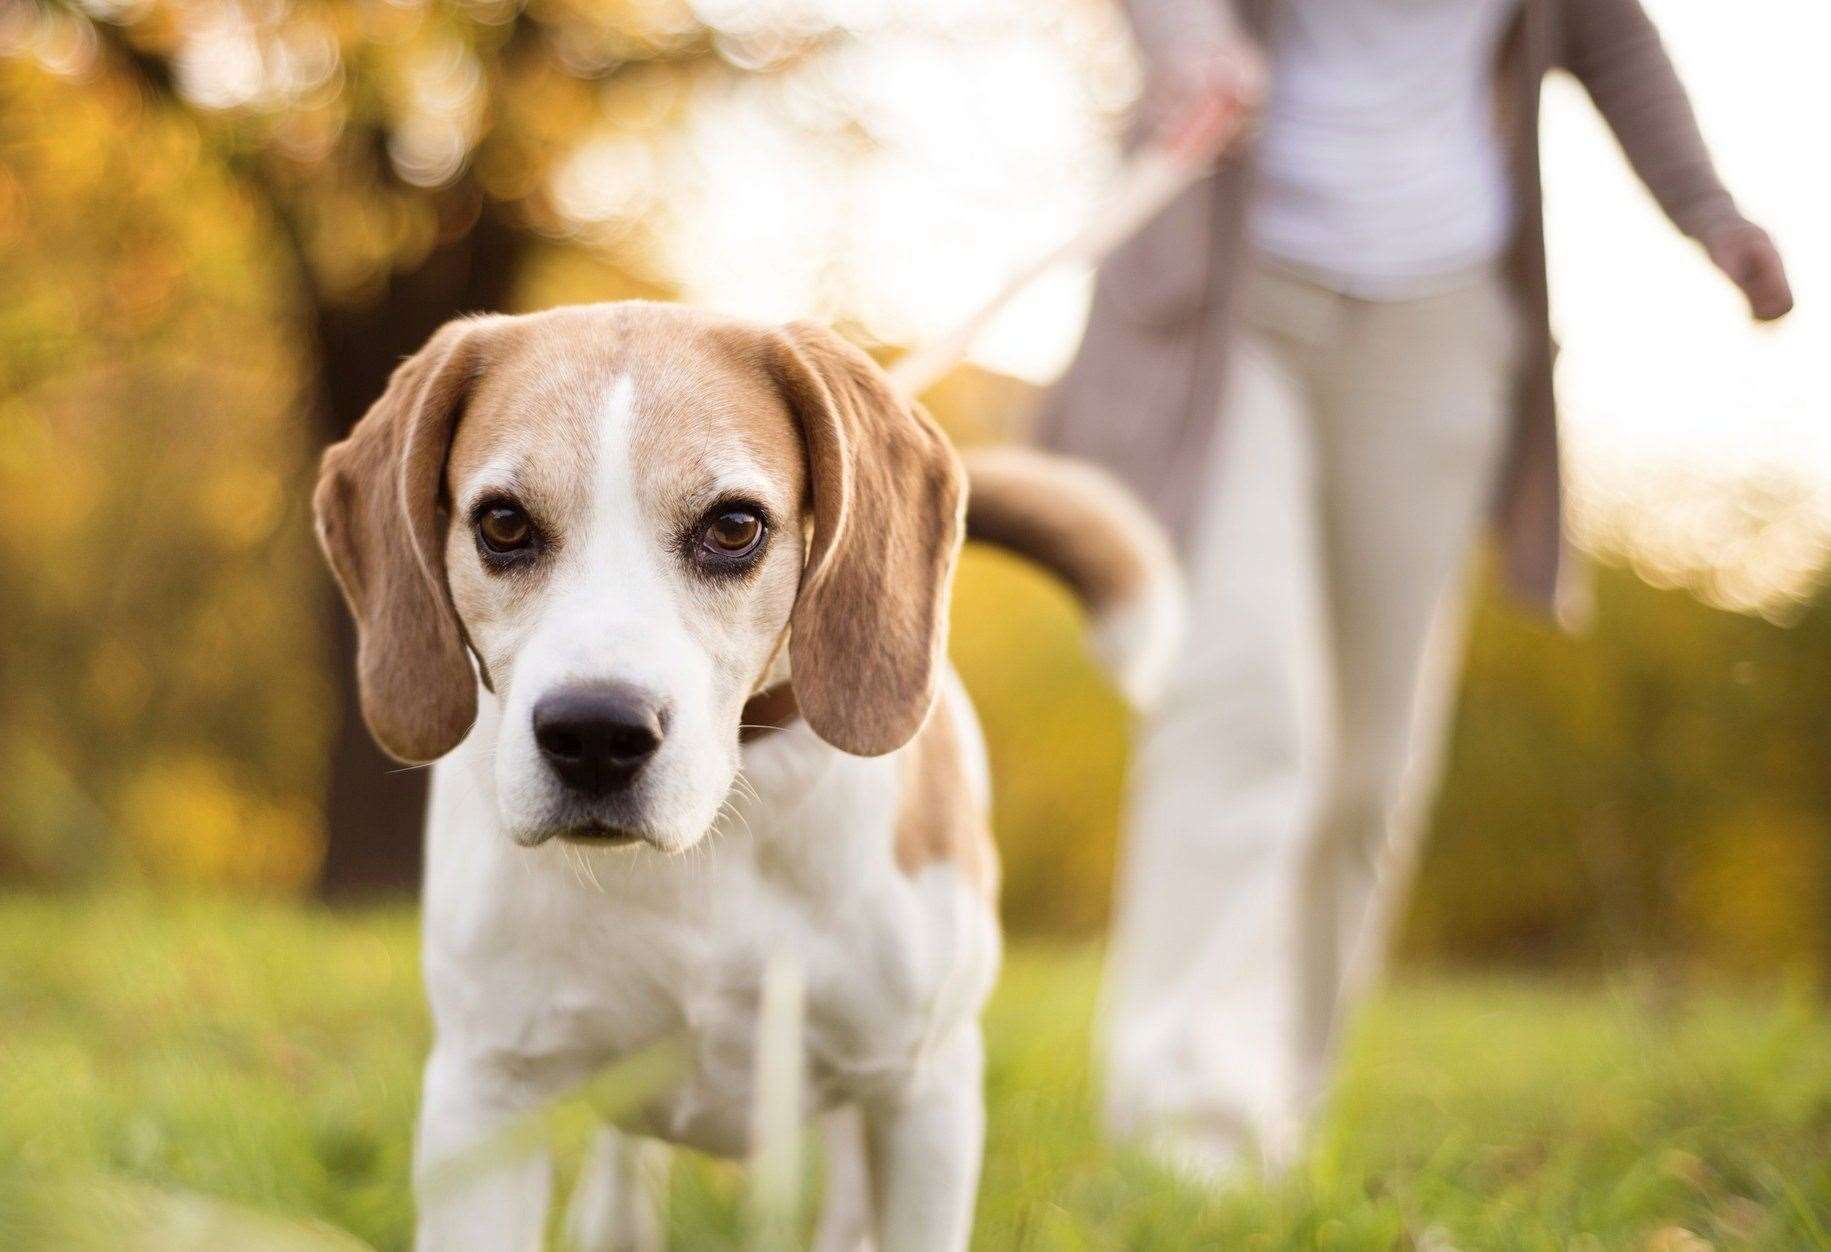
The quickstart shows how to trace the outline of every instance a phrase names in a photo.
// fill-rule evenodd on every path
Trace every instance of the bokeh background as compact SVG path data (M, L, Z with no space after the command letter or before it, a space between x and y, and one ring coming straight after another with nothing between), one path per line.
M387 770L349 716L346 629L307 533L305 503L318 449L362 413L393 364L454 313L640 295L678 297L765 318L823 316L886 354L940 332L1084 214L1116 163L1115 137L1139 80L1120 17L1106 0L195 0L0 3L0 491L13 538L0 565L0 884L63 890L122 880L278 895L412 888L418 779ZM1448 779L1401 949L1408 959L1831 974L1831 601L1824 574L1831 517L1831 352L1826 351L1831 166L1805 156L1831 95L1814 63L1831 34L1825 7L1803 0L1720 6L1653 3L1732 184L1787 251L1802 307L1778 330L1749 327L1730 288L1658 218L1575 87L1554 83L1548 117L1550 223L1577 536L1598 566L1594 624L1574 639L1509 610L1477 569L1471 657ZM1092 934L1107 916L1125 717L1080 653L1078 621L1060 591L1012 561L973 553L960 576L954 652L985 712L997 771L1008 924L1016 933ZM928 400L962 442L1020 436L1038 388L1065 362L1085 311L1089 275L1064 271L1029 292Z
M0 680L0 1249L400 1248L410 1243L409 1134L428 1034L413 930L421 775L382 760L353 716L347 624L307 531L315 459L377 396L391 367L455 313L641 295L690 300L762 318L824 317L887 358L952 326L1018 266L1074 229L1109 178L1139 73L1113 0L0 0ZM1831 9L1820 0L1649 0L1737 195L1786 251L1801 307L1778 328L1752 328L1734 292L1659 217L1575 86L1554 81L1546 105L1548 213L1575 535L1596 566L1593 621L1574 637L1510 609L1474 560L1469 655L1447 776L1390 987L1369 1006L1311 1158L1288 1178L1222 1192L1186 1188L1099 1136L1091 1037L1115 849L1128 717L1082 653L1080 620L1063 590L1011 558L969 550L958 583L953 653L983 711L994 761L1011 961L988 1014L990 1137L975 1246L989 1248L1616 1249L1831 1248L1831 171L1820 132L1831 113ZM962 443L1013 438L1077 339L1091 276L1065 270L1030 290L926 399ZM672 1246L752 1249L741 1173L696 1161L675 1173ZM547 1119L566 1186L599 1106L573 1102Z

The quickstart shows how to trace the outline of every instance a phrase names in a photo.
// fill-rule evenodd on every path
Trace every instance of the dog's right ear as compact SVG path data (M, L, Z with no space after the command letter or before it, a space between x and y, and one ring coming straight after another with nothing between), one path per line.
M325 451L313 503L316 533L355 620L358 633L357 677L364 720L379 745L392 757L411 764L433 760L453 748L469 730L476 713L475 679L447 582L444 557L443 475L453 430L482 363L482 351L495 318L448 322L421 350L397 368L386 389L345 440Z

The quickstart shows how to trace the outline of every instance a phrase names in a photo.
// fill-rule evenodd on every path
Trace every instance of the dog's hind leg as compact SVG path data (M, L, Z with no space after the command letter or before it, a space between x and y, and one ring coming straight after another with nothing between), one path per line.
M624 1134L608 1126L601 1126L592 1135L565 1215L565 1247L571 1252L660 1252L665 1247L666 1201L671 1154L666 1144Z
M868 1252L871 1247L872 1217L870 1181L863 1112L857 1105L843 1105L820 1118L825 1163L821 1209L812 1252Z

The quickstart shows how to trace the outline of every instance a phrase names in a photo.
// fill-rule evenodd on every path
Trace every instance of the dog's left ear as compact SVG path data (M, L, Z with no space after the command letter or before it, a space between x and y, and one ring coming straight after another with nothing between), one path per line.
M924 412L895 393L888 378L870 357L820 324L799 321L784 328L773 354L776 379L801 427L808 463L814 529L791 626L790 661L796 698L808 725L824 740L845 752L872 757L901 747L921 729L934 700L946 650L948 593L963 534L964 473L947 438Z

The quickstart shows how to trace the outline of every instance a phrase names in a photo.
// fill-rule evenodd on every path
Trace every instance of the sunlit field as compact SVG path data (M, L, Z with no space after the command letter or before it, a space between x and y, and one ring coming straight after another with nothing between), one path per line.
M1577 989L1500 978L1409 975L1379 999L1353 1046L1347 1081L1312 1162L1286 1183L1206 1196L1099 1142L1095 1133L1087 1053L1098 960L1089 947L1018 946L989 1015L991 1136L975 1246L992 1249L1224 1248L1613 1249L1682 1252L1703 1248L1831 1248L1831 1013L1805 993L1677 992L1629 981ZM180 905L106 895L79 902L13 898L0 907L0 1245L10 1248L404 1248L410 1239L409 1134L427 1025L418 985L413 917L405 910L337 914L298 906L203 903ZM744 1246L742 1171L681 1155L670 1194L671 1247L697 1250ZM567 1185L583 1121L554 1120Z

